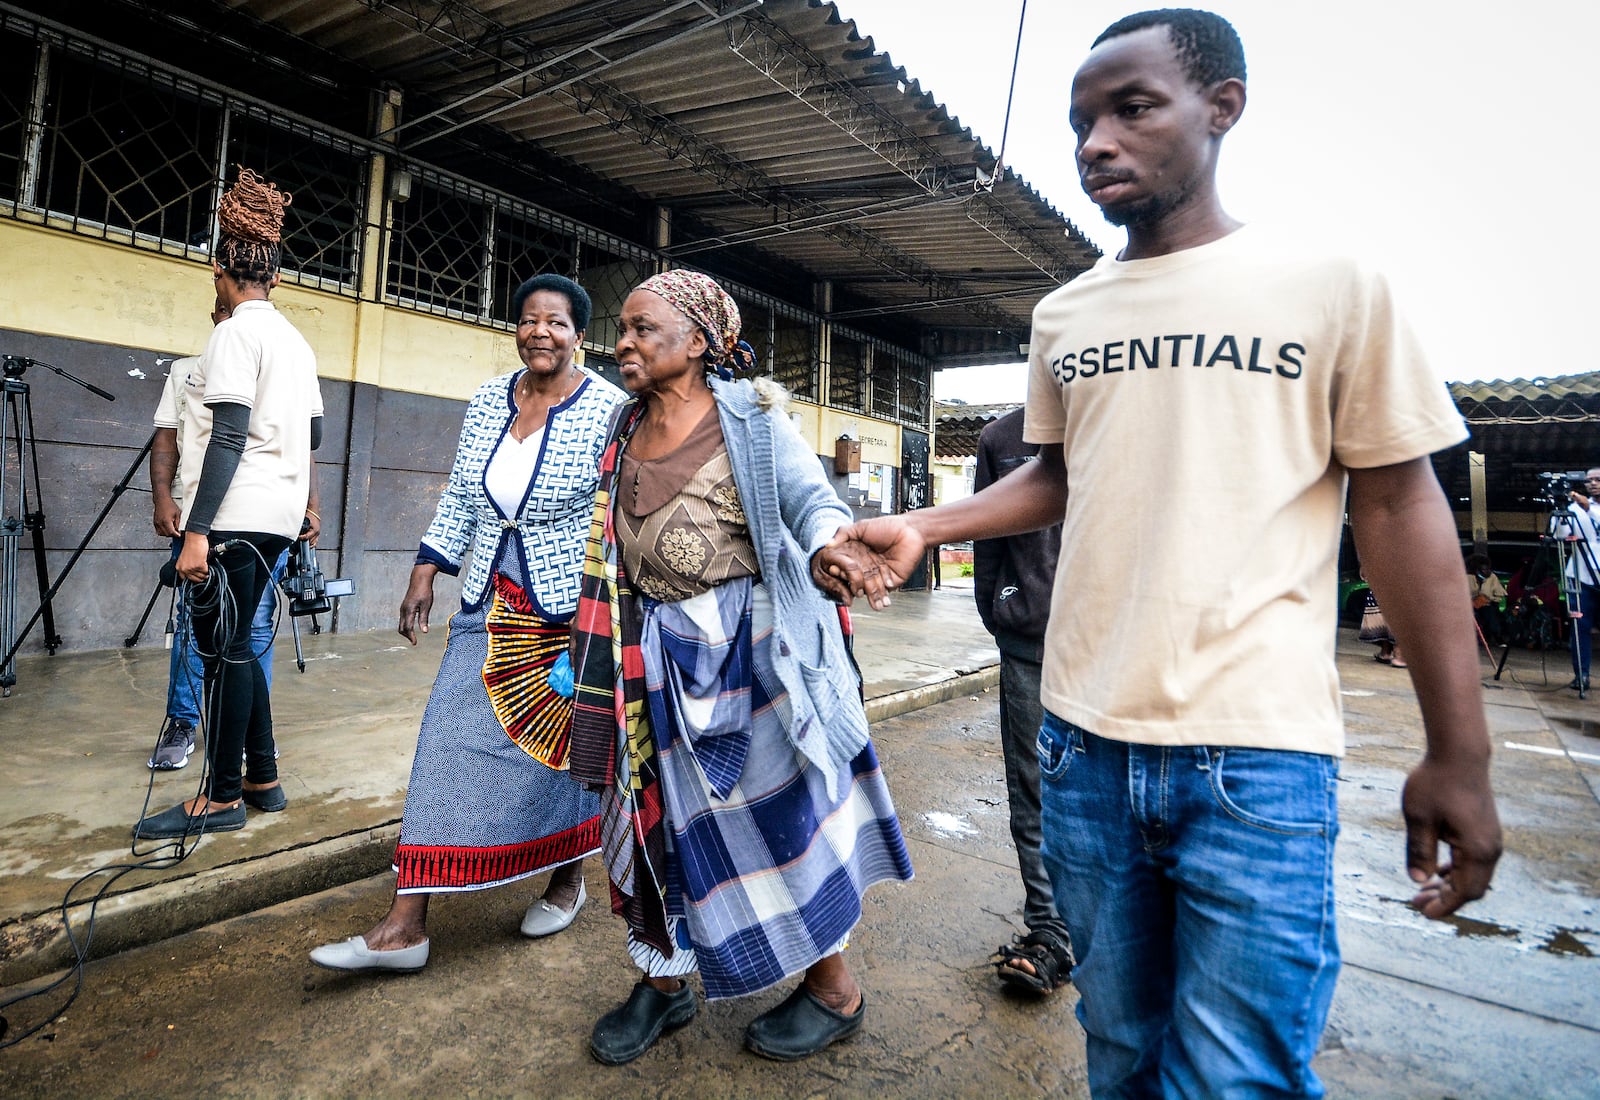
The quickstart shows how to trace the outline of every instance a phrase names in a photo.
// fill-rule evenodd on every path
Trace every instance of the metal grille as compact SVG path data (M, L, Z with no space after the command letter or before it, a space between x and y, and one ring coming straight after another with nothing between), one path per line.
M282 268L285 280L353 294L359 262L366 158L352 144L118 53L74 40L28 37L9 28L0 34L0 198L19 216L40 217L78 232L168 253L208 255L216 232L214 211L222 189L236 174L235 164L250 167L295 196L285 215Z
M817 374L817 360L815 336L817 330L815 322L808 317L776 309L773 316L772 377L783 385L796 397L815 401L818 395Z
M544 219L526 212L501 209L495 216L495 234L490 266L494 297L492 319L514 325L518 319L512 316L512 299L517 288L528 279L538 274L553 273L573 277L576 273L576 256L575 241L571 234L559 231Z
M618 333L618 324L624 302L633 288L650 274L651 267L645 259L619 255L598 245L585 242L580 249L577 280L590 295L593 305L593 314L586 336L585 345L614 350Z
M388 292L400 301L430 312L473 319L485 318L485 284L489 269L489 206L466 189L432 176L416 185L406 203L394 204L387 267Z
M23 154L27 137L27 122L30 116L33 85L39 47L35 42L8 31L0 31L0 202L15 203L22 191L25 161Z
M361 233L365 206L367 159L355 149L303 126L275 123L248 110L230 115L224 177L232 182L238 165L252 168L293 197L285 212L281 263L287 279L327 289L354 289L357 282Z
M871 381L871 404L873 416L892 421L899 419L898 394L899 361L880 346L873 346L870 371Z
M908 357L900 360L898 374L898 417L903 423L927 430L931 425L931 408L929 398L929 371L926 363Z
M771 338L771 322L772 312L767 305L759 301L749 301L739 297L738 301L741 315L741 339L750 345L755 355L758 375L770 375L772 371Z
M835 407L866 413L866 343L835 330L832 339L832 352L830 363L828 403Z
M40 52L48 58L48 104L45 111L38 205L70 220L75 230L99 231L102 236L126 238L164 250L207 249L211 238L212 217L218 196L216 162L223 116L222 105L167 76L131 69L126 59L106 56L87 57L59 49Z

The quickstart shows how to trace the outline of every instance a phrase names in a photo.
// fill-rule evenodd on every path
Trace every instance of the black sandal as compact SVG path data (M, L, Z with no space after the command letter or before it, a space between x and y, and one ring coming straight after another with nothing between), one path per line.
M1067 982L1074 960L1070 948L1056 936L1044 931L1034 931L1025 936L1015 938L1014 944L1001 944L992 960L1002 982L1041 995L1048 995ZM1027 962L1033 969L1033 974L1012 964L1018 960Z

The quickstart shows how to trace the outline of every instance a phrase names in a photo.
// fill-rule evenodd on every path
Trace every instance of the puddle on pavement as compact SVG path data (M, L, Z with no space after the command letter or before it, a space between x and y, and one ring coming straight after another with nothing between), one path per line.
M1518 938L1522 934L1519 929L1456 914L1452 914L1439 919L1438 923L1454 926L1457 937L1484 938ZM1384 896L1381 900L1412 908L1409 899Z
M1595 930L1584 928L1569 929L1565 928L1557 928L1547 942L1539 945L1539 950L1547 953L1572 957L1591 958L1596 954L1578 938L1577 933L1596 935Z
M1552 930L1544 941L1536 945L1536 949L1544 953L1573 958L1596 958L1597 951L1580 939L1580 935L1592 937L1600 935L1600 930L1580 927L1557 927ZM1499 938L1522 939L1522 930L1488 921L1453 914L1443 918L1438 922L1453 926L1458 937L1471 938ZM1383 901L1396 903L1410 908L1409 900L1384 896Z
M1457 936L1472 938L1519 938L1521 930L1474 918L1452 914L1443 918L1441 922L1452 925L1456 930Z
M1552 724L1573 730L1583 736L1600 739L1600 721L1585 719L1558 717L1550 718Z

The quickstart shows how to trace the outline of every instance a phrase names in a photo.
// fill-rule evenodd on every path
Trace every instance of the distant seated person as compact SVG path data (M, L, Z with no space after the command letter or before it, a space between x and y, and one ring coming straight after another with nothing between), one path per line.
M1487 555L1475 553L1466 558L1467 586L1479 627L1490 644L1497 644L1502 640L1505 627L1505 603L1507 591L1495 572Z

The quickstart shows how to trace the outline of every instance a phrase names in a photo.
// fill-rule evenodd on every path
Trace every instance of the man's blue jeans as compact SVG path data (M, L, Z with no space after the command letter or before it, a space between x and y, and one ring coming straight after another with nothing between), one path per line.
M1038 739L1045 861L1078 961L1071 978L1082 996L1076 1012L1087 1034L1088 1080L1094 1097L1321 1096L1324 1090L1310 1067L1331 1003L1340 961L1335 931L1332 867L1337 825L1337 759L1308 753L1206 746L1159 747L1123 743L1097 737L1046 712Z
M177 605L176 633L171 651L169 670L169 687L166 710L168 717L187 721L192 728L199 726L199 709L204 681L202 660L192 644L192 636L187 624L187 610L181 601ZM278 590L286 571L288 550L273 565L272 581L257 607L251 626L252 651L257 653L269 690L272 682L273 646ZM182 539L173 539L172 560L176 562L182 543Z

